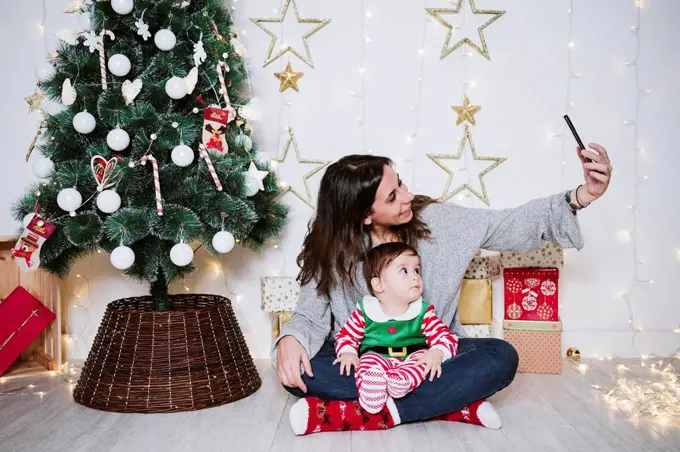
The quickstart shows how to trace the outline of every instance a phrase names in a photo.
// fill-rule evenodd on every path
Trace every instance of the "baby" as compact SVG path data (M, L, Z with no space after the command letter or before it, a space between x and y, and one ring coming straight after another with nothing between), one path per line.
M337 334L335 342L336 359L333 364L340 363L340 373L350 375L350 370L354 366L360 406L369 413L379 413L389 398L401 398L419 386L429 374L430 381L441 376L441 363L457 354L458 340L436 315L433 307L422 300L423 285L420 273L420 259L415 249L401 242L380 244L368 252L364 264L364 273L369 289L374 296L365 296L358 304L356 309Z

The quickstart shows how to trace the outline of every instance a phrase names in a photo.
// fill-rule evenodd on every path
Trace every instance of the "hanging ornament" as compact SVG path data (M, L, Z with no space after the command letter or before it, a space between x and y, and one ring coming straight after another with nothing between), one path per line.
M131 68L131 63L127 56L120 54L115 54L110 57L108 61L108 68L111 73L116 76L122 77L128 74Z
M184 243L180 243L175 245L171 248L170 257L171 261L178 267L184 267L192 262L194 253L192 247Z
M218 191L222 191L223 189L222 185L212 163L211 159L208 152L206 148L203 144L199 144L199 154L205 161L209 171Z
M95 129L96 125L96 121L93 115L85 110L78 113L74 116L72 123L76 131L82 134L89 134Z
M115 151L120 152L124 150L129 146L130 142L130 137L126 131L118 127L117 127L108 133L106 138L107 144L111 149Z
M277 72L273 74L280 82L280 92L283 92L290 88L294 89L294 90L299 92L298 81L305 75L301 72L296 72L293 70L290 61L283 72Z
M168 96L173 99L177 100L181 99L186 96L187 92L187 88L184 79L179 77L173 76L165 82L165 90Z
M176 36L171 30L167 29L160 29L154 36L154 43L159 49L163 51L167 51L171 50L175 47L176 43Z
M176 165L180 167L185 167L190 166L194 159L194 152L188 145L181 144L173 148L171 155L172 162Z
M118 159L114 158L107 160L103 157L99 155L96 155L91 158L91 170L97 185L97 191L101 192L105 189L110 187L116 184L115 176L119 173L115 171L118 163Z
M42 62L36 67L35 74L40 82L45 82L51 79L55 75L56 71L53 65L48 62Z
M120 196L113 190L104 190L98 195L96 200L97 206L102 212L107 214L111 214L117 211L120 207L122 202Z
M224 153L228 152L228 147L225 136L227 124L235 119L236 115L235 109L231 106L222 70L229 72L229 66L224 62L221 61L217 63L216 69L220 83L220 92L224 98L226 106L223 110L220 106L214 105L206 108L204 114L204 125L202 141L208 150L214 150L220 153Z
M28 103L29 107L29 114L35 111L43 111L43 104L45 97L44 95L38 87L35 87L33 94L23 99Z
M25 161L28 162L30 157L32 153L35 148L37 141L41 135L42 134L42 130L41 130L44 126L45 125L44 121L42 122L41 122L37 131L29 146L28 150L25 157Z
M79 24L84 31L89 31L92 29L90 13L86 12L79 15L78 20Z
M250 152L251 149L253 144L251 139L248 135L241 133L234 139L238 147L239 146L243 147L246 152Z
M111 252L110 259L111 264L118 270L127 270L134 264L135 260L135 256L134 252L131 248L122 245L117 247Z
M111 0L111 6L113 10L117 13L121 15L126 15L130 13L134 8L134 4L133 0Z
M78 45L78 37L80 33L76 31L68 29L60 29L53 33L57 36L57 38L66 43L72 46Z
M244 181L245 193L247 197L251 197L255 195L259 192L259 185L258 180L250 176L246 175Z
M76 215L76 211L82 204L82 197L80 193L74 188L67 188L62 190L58 194L57 199L57 203L60 208L65 211L69 213L71 217Z
M194 43L193 50L193 60L196 67L200 66L207 58L207 54L206 54L202 40L202 31L200 34L199 41L196 43Z
M42 246L45 242L52 234L56 228L54 224L44 220L35 213L26 226L20 237L11 252L12 255L15 259L17 266L22 270L28 272L36 271L40 264L40 251Z
M62 105L69 106L74 104L77 97L77 93L74 87L73 87L69 78L66 78L62 84L62 90L61 95Z
M164 211L162 205L162 201L160 187L160 182L158 165L157 161L152 154L148 154L143 156L140 160L141 165L146 165L147 161L151 161L153 170L154 186L155 194L157 209L157 215L162 216Z
M145 23L143 19L146 10L145 8L142 12L141 16L135 23L136 28L137 26L137 34L141 36L142 36L143 40L147 41L150 36L151 38L151 33L149 32L149 28L148 24Z
M37 160L33 165L32 169L35 176L41 179L48 179L54 174L55 168L54 163L48 158L44 157Z
M100 32L97 48L99 54L100 66L100 75L102 88L105 92L107 89L107 85L105 57L104 37L108 35L111 40L115 40L115 36L113 32L105 29Z
M67 8L63 10L64 13L69 14L75 13L82 10L84 8L85 4L85 0L76 0L72 2L71 2Z
M235 242L234 236L230 232L226 231L220 231L214 235L212 241L212 245L215 250L220 253L228 253L234 248Z
M229 28L230 39L230 43L233 50L239 57L243 58L247 58L248 55L245 47L240 40L236 26L232 25Z
M267 171L258 170L254 162L251 159L248 171L246 172L246 176L258 182L257 183L258 189L264 191L264 186L263 181L265 177L269 174Z
M141 79L136 79L132 82L126 79L122 85L122 93L126 103L126 105L130 105L141 91L143 83Z
M260 164L263 165L269 165L271 162L271 158L270 154L264 151L258 151L255 155L255 161Z
M197 83L198 79L198 69L197 67L193 67L189 72L189 74L185 77L184 81L186 86L186 90L187 94L191 94L193 91Z

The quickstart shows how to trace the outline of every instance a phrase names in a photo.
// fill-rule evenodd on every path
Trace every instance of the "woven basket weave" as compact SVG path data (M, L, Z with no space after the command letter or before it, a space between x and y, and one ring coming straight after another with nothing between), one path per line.
M261 386L261 381L228 299L215 295L184 294L172 296L173 311L153 312L151 296L120 299L109 304L73 394L75 401L89 407L106 411L137 413L161 413L196 410L226 404L249 396Z

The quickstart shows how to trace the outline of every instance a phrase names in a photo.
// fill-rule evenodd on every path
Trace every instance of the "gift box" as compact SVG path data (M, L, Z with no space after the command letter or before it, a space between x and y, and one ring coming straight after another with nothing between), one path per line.
M523 373L562 374L561 337L562 326L560 321L551 322L543 321L524 321L504 320L504 339L512 345L518 351L519 359L518 372Z
M461 288L458 307L460 323L464 325L492 324L492 283L490 279L464 279L461 284Z
M267 312L271 312L294 311L296 306L300 291L300 284L294 277L276 276L267 276L261 278L261 305L263 310Z
M284 325L292 316L294 312L290 311L282 311L280 312L272 313L272 337L273 339L277 338L281 334L281 330Z
M505 319L516 320L558 321L558 286L559 270L555 268L503 268L505 307Z
M528 253L516 252L500 252L501 266L504 268L525 268L529 267L546 268L554 268L563 269L564 256L563 249L551 242L544 242L543 246L539 249L533 252Z
M469 279L487 279L500 277L501 271L501 260L500 255L495 255L493 256L475 256L472 260L465 273L464 278Z
M57 316L48 309L36 298L20 285L0 304L0 376L4 373L7 369L50 323Z
M491 325L462 325L463 337L472 338L491 338Z

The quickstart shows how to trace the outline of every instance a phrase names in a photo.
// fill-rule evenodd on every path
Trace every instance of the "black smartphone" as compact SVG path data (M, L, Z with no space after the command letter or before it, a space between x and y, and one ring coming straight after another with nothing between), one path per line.
M586 149L583 143L575 129L575 128L568 115L564 115L564 118L572 133L577 142L579 149L584 150ZM592 159L585 157L585 160L590 163L594 162L593 161Z

